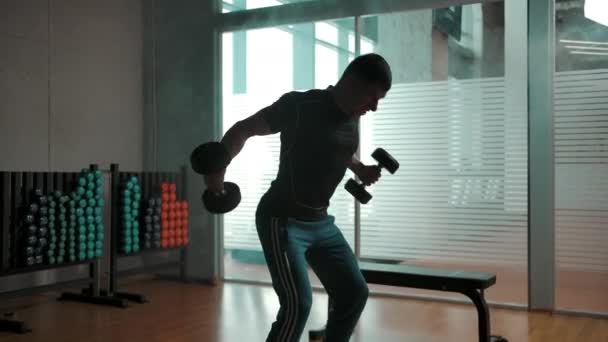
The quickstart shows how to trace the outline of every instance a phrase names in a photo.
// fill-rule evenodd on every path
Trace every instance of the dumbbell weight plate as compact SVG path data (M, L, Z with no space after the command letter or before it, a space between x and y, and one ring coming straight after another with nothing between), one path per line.
M27 224L31 224L35 222L35 216L30 214L25 216L25 221Z
M47 196L42 196L39 198L39 202L41 206L46 206L48 204L48 200L49 200Z
M48 228L42 227L40 228L39 228L38 232L38 236L41 237L46 237L48 233Z
M38 241L37 237L33 235L27 237L27 245L30 246L35 246Z
M371 199L372 195L367 192L363 186L352 179L349 179L345 184L345 189L358 200L359 200L360 203L364 204L368 203Z
M372 156L379 164L379 166L383 167L388 170L393 175L399 168L399 162L391 156L388 152L381 148L377 148L372 154Z
M35 258L33 257L27 257L25 262L26 264L26 266L33 266L35 262Z
M33 235L37 233L38 229L35 225L34 226L33 224L28 226L27 231L28 235Z
M38 204L34 203L33 203L32 204L31 203L29 207L29 211L31 214L35 214L39 211L39 207L40 208Z
M223 214L228 212L232 210L237 207L241 200L241 195L240 190L237 184L230 182L224 182L224 192L221 194L216 194L207 190L203 194L202 199L205 206L208 211L212 213L219 214Z
M190 156L190 161L192 169L197 173L205 175L212 174L220 171L226 167L230 162L230 157L224 145L219 142L209 142L197 146L192 152Z

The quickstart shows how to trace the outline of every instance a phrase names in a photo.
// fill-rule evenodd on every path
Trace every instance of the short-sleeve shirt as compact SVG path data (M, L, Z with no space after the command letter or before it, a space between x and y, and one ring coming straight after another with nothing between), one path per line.
M258 205L258 214L312 221L326 217L331 198L345 175L348 163L358 148L359 140L359 119L345 114L336 104L330 92L331 87L323 90L317 89L301 92L294 91L285 94L263 111L262 115L273 133L280 133L281 144L278 173Z

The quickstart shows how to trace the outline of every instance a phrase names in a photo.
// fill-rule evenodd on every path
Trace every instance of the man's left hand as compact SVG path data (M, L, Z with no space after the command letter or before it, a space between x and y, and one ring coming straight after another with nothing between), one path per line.
M358 176L362 183L368 186L375 183L380 178L381 174L381 168L376 165L370 166L362 165L356 170L355 174Z

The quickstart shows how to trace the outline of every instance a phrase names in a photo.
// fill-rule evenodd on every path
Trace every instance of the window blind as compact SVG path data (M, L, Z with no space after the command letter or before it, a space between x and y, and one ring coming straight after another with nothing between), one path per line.
M361 208L361 257L408 261L414 260L457 263L502 263L524 265L527 259L527 120L525 104L507 104L504 78L485 78L483 79L436 81L394 85L375 113L367 116L361 124L365 142L362 148L362 158L370 160L369 156L376 147L383 147L400 162L400 169L393 175L384 172L380 182L372 187L373 200Z
M554 127L556 187L555 191L556 205L555 215L556 229L556 245L557 267L564 269L591 271L608 271L608 69L597 69L585 71L556 72L554 80L555 122Z

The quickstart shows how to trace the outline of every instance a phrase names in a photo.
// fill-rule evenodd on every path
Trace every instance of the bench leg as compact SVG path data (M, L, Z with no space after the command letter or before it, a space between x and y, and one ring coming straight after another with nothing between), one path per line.
M482 292L475 290L469 290L462 293L470 298L476 306L478 314L478 326L479 342L508 342L507 339L501 336L490 336L491 329L489 309Z
M479 342L491 342L490 335L490 322L489 311L488 306L484 298L482 293L476 290L468 290L463 293L472 300L475 305L477 309L478 315L478 324Z

